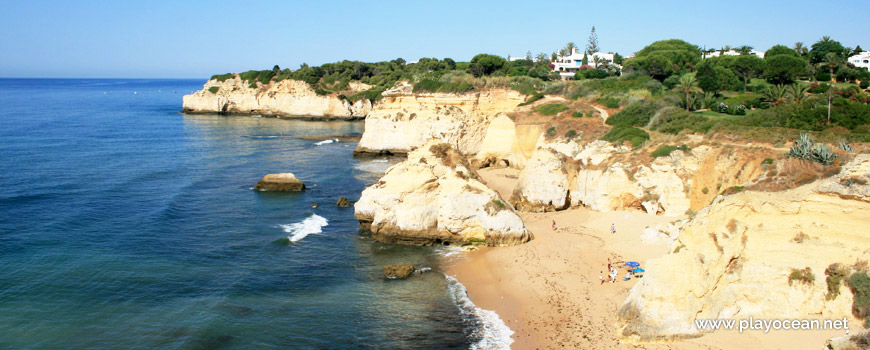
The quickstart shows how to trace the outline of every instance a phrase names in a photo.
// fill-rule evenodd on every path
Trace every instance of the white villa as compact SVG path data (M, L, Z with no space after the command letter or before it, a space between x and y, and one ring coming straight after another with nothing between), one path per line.
M710 53L706 53L703 58L707 58L723 56L740 56L740 53L732 49L723 53L719 50ZM766 52L752 49L750 53L757 56L760 58L764 58Z
M852 56L848 58L848 63L852 64L856 67L870 69L870 51L863 51L856 55Z
M556 60L552 62L554 66L553 72L558 72L563 79L570 78L574 76L576 72L581 69L583 59L586 54L574 48L569 56L558 56ZM602 60L607 64L613 63L614 54L610 53L595 52L588 57L587 66L590 68L597 68L594 58L598 58L599 61Z

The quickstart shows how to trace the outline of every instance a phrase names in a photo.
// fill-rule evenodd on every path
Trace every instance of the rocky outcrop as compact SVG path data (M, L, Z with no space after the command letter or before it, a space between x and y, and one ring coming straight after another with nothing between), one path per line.
M519 179L511 201L521 210L559 209L576 206L584 206L599 211L633 209L670 216L678 216L706 206L721 190L750 182L765 173L761 163L763 156L752 154L735 154L725 149L714 149L708 146L700 146L688 152L677 150L667 156L655 158L646 165L635 160L629 149L623 146L614 146L602 140L581 144L576 139L570 141L562 140L544 141L519 175Z
M404 154L413 150L432 140L450 144L463 154L468 155L477 153L486 133L487 126L499 113L513 110L525 98L519 93L512 90L495 89L461 94L433 93L412 94L410 85L400 83L396 89L384 92L383 97L369 114L365 122L365 131L355 151L357 155L378 154Z
M498 193L482 183L461 154L447 144L433 141L408 154L408 159L388 169L383 178L363 191L360 199L355 204L355 215L363 229L370 231L374 239L382 242L413 245L480 245L497 246L518 244L531 240L532 236L511 206L499 197Z
M827 287L824 272L833 263L849 264L870 260L870 235L867 230L870 212L870 155L859 155L845 166L839 175L794 189L780 192L743 192L725 197L718 197L712 205L702 210L680 229L673 253L645 263L646 276L631 290L619 313L623 336L646 340L698 335L694 321L700 319L745 319L749 317L769 319L823 318L828 319L851 317L852 295L848 288L842 287L840 296L832 300L826 300ZM790 281L789 276L795 270L812 271L805 281Z
M414 266L410 264L399 264L395 265L387 265L383 266L384 273L386 278L391 279L402 279L406 278L412 274L415 270Z
M254 190L259 191L301 191L305 189L305 185L291 173L280 173L278 174L268 174L254 186Z
M349 207L351 204L347 199L346 197L340 197L337 202L336 205L339 207Z
M487 167L511 167L520 169L524 168L527 162L532 156L541 137L544 132L544 126L536 123L532 124L523 124L517 125L507 114L501 113L496 115L486 128L485 135L478 151L471 160L472 164L478 168Z
M372 109L372 103L365 98L352 104L335 96L316 94L309 84L302 81L287 79L265 85L256 82L257 87L253 88L237 76L222 82L214 79L206 82L202 90L183 97L183 113L211 113L252 114L298 118L325 119L352 119L365 117Z
M870 330L865 330L860 332L833 338L827 341L823 349L832 350L866 350L870 349Z

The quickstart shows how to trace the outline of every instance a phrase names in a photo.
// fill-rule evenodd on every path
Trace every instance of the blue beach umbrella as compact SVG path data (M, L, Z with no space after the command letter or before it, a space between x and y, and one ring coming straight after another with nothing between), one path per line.
M645 270L641 268L637 268L631 271L634 273L644 273L645 271Z
M630 262L626 262L625 265L631 267L638 267L641 265L637 262L633 261L628 261Z

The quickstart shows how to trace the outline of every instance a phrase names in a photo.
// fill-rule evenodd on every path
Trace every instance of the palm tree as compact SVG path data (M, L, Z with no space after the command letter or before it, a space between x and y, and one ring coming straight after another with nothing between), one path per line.
M566 48L563 48L559 50L559 56L566 57L564 56L568 56L568 54Z
M685 74L679 78L679 83L675 86L675 90L685 94L686 110L689 111L690 109L690 102L689 97L692 92L699 91L697 81L693 75Z
M729 45L725 45L720 51L720 56L724 56L726 52L730 51L731 50L731 46Z
M818 65L829 70L831 77L831 82L836 82L834 74L834 70L845 64L840 56L833 52L828 52L824 57L823 61Z
M737 52L741 54L742 55L748 55L752 53L753 47L748 45L743 45L737 48L736 47Z
M572 55L574 51L576 48L575 44L572 42L568 42L565 47L565 51L566 50L568 55Z
M803 42L796 42L794 45L794 50L800 54L801 56L805 56L808 52L808 48L805 46Z
M783 85L773 85L775 86L768 87L768 89L762 93L762 98L770 107L774 107L784 105L788 94L786 87Z
M547 56L545 53L541 52L536 57L538 61L542 63L547 61Z
M787 92L790 98L794 104L799 104L807 100L808 94L809 86L796 83L791 85L790 85Z

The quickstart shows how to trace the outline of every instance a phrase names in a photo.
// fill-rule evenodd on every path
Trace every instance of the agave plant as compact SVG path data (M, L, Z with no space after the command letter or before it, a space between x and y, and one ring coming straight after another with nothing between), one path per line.
M806 133L802 133L799 138L791 148L787 155L791 157L813 161L826 165L832 164L837 158L837 156L828 146L820 144L816 144Z
M847 152L854 152L853 148L844 140L843 140L838 143L838 147L843 150Z
M832 151L831 149L824 145L819 144L815 146L812 150L812 160L814 160L825 165L831 165L837 157Z

